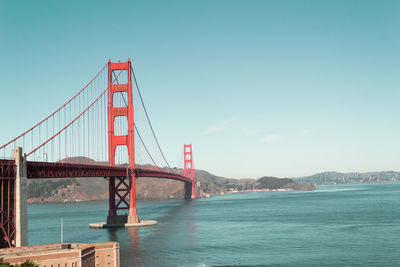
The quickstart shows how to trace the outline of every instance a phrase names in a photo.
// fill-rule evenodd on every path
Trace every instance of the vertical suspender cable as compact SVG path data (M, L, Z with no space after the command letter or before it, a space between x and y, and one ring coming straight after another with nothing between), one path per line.
M153 128L148 115L144 102L139 88L136 77L134 73L133 68L131 68L131 72L133 76L138 93L144 110L145 112L146 117L152 132L154 138L161 154L165 162L171 171L175 173L176 172L172 169L165 156L157 139Z

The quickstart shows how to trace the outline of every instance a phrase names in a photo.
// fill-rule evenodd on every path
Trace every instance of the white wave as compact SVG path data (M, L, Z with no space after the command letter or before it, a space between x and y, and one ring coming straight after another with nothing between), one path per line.
M321 192L333 192L350 191L355 191L364 190L367 188L333 188L331 189L319 189L312 191L308 191L311 192L316 192L314 193Z

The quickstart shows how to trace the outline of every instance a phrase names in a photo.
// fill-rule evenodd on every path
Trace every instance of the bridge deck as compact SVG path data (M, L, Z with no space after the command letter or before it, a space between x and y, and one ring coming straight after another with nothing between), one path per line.
M179 174L156 170L141 168L137 168L133 169L124 167L118 167L98 165L75 164L65 163L32 162L28 160L27 165L27 179L58 178L93 177L127 177L129 173L134 172L136 177L163 178L177 180L189 183L193 183L191 179ZM15 165L13 160L0 160L0 178L5 177L15 177Z

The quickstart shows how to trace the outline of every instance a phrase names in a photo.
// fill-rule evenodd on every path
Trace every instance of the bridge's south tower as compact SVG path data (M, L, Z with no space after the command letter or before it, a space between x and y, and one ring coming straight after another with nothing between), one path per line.
M126 62L118 62L116 63L108 62L108 143L109 165L115 167L115 156L117 148L123 150L127 149L128 158L128 166L131 170L135 168L134 139L134 125L133 102L132 88L131 61L129 60ZM136 208L135 183L135 174L127 171L127 176L130 185L126 184L126 179L115 177L109 177L109 213L106 223L113 224L126 222L126 217L122 216L117 216L117 210L129 210L127 221L129 223L139 223ZM127 121L127 129L116 129L121 124L115 123L117 119ZM124 105L118 105L116 100L122 97ZM129 204L127 199L129 194Z
M196 182L193 169L193 164L192 145L190 144L188 145L184 145L184 176L188 177L192 179L191 188L187 188L188 186L189 185L185 185L185 194L186 194L185 198L195 198L194 185Z

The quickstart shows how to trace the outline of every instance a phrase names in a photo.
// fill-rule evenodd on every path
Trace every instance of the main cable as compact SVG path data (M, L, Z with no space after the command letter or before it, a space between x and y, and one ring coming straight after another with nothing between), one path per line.
M81 95L82 92L98 77L100 73L102 73L105 68L107 65L106 63L102 68L86 85L77 93L70 99L64 104L51 114L32 127L4 145L0 146L0 150L4 148L10 144L14 142L29 132L33 130L47 120L52 117L76 98Z
M27 157L31 155L31 154L35 152L40 148L47 144L47 143L51 141L58 135L71 125L74 123L90 109L105 93L109 89L108 86L107 87L88 107L84 110L74 119L64 127L56 133L50 138L46 141L37 147L29 153L26 154ZM122 70L121 70L116 77L116 78L121 74ZM83 155L85 152L86 151L83 151ZM85 140L82 141L85 142ZM126 63L124 66L125 67ZM78 122L79 123L80 119ZM54 125L53 128L54 130Z
M139 138L145 149L148 155L154 164L157 168L161 169L154 160L146 146L139 132L135 123L134 122L134 127L137 133ZM120 92L123 100L125 104L125 106L128 106L127 102L124 96L123 92ZM117 83L118 85L119 83L117 77L115 79ZM113 73L114 75L115 77L115 73Z
M151 155L148 150L138 130L135 123L134 122L134 127L137 133L139 138L143 145L147 153L152 161L158 169L161 169L156 163Z
M140 90L138 85L136 77L133 70L133 68L131 65L131 72L133 76L135 82L136 88L139 94L140 99L148 122L152 132L154 138L161 154L164 160L171 171L175 173L176 172L172 169L165 156L158 141L151 123L145 106Z

